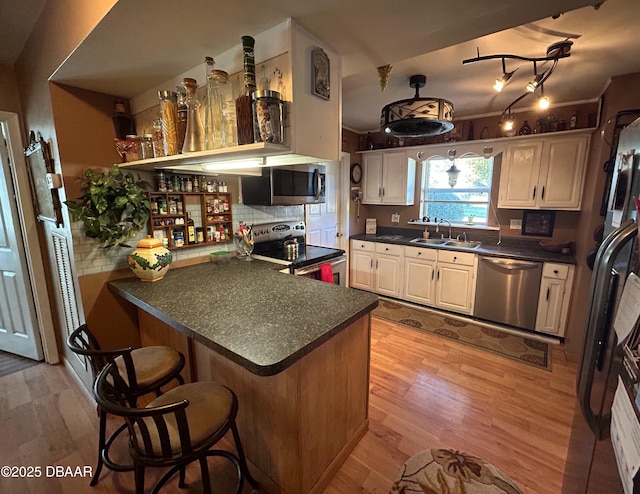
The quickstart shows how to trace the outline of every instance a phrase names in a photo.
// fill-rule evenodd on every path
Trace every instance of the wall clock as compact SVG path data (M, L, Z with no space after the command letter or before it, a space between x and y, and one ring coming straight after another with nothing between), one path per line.
M359 184L362 178L362 169L360 164L358 163L354 163L351 167L350 171L352 183L357 184Z

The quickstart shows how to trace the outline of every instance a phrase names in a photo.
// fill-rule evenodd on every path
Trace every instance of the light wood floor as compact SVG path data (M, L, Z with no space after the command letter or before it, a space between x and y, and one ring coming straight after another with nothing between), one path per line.
M432 447L455 448L480 457L502 469L528 494L558 494L561 490L562 474L573 411L575 366L566 363L560 347L554 347L552 373L433 335L374 318L372 336L370 414L370 428L326 490L324 494L387 493L404 460L417 452ZM42 478L21 479L0 477L0 493L133 493L133 474L115 473L105 469L97 486L89 488L87 478L46 478L46 465L94 466L97 430L96 406L78 387L76 382L63 367L41 364L0 379L0 465L42 466ZM162 492L199 492L197 468L189 468L187 479L191 488L182 491L171 482ZM215 492L230 492L224 483Z

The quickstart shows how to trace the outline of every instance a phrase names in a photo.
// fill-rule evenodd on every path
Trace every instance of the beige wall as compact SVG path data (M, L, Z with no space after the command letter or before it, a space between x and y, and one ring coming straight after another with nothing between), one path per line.
M12 66L0 64L0 110L19 114L21 110L20 105L17 82L16 82L14 70Z

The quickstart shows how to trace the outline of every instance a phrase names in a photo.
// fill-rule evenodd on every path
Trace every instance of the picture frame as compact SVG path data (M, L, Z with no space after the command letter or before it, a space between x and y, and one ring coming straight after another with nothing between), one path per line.
M36 214L38 220L52 222L58 227L63 225L61 205L57 188L53 187L50 181L50 177L54 173L52 160L48 144L44 141L38 131L37 138L35 133L31 130L29 146L24 151L27 164L27 168L32 192L32 198Z
M553 233L554 222L555 218L555 212L551 211L524 211L523 214L521 235L551 237Z
M312 86L311 90L314 95L326 100L330 100L330 61L326 52L321 47L317 47L312 50L311 54Z

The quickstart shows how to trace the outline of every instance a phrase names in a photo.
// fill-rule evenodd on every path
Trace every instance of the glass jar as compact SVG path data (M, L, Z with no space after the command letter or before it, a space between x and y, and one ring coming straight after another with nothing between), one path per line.
M143 134L140 139L140 148L141 152L140 159L147 159L154 158L153 138L151 134Z
M134 135L127 135L125 139L127 143L127 156L126 161L129 162L139 160L141 155L141 140L140 136Z
M197 80L190 78L183 78L183 84L186 90L185 104L187 109L187 119L184 143L182 149L183 153L202 151L204 148L204 131L201 120L199 110L200 103L198 102L196 93L197 89Z
M253 106L253 114L254 136L255 142L283 143L283 106L280 94L276 91L264 90L260 90L252 92Z
M162 117L159 115L153 122L153 132L152 136L153 150L153 156L156 158L165 156L164 147L163 133L162 126Z
M230 147L238 145L237 138L237 123L235 102L231 101L225 101L222 112L223 118L223 147Z
M207 76L206 104L205 105L205 149L217 149L223 147L223 108L225 99L226 87L228 80L228 75L225 71L213 69Z
M163 90L158 92L159 100L160 98L161 123L163 138L164 155L168 156L178 154L179 150L178 144L177 123L177 92Z

